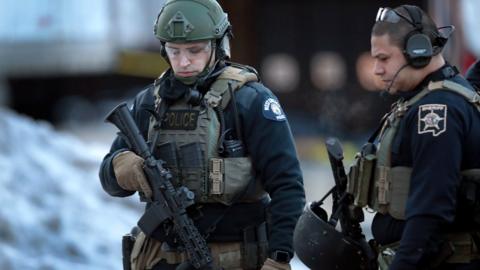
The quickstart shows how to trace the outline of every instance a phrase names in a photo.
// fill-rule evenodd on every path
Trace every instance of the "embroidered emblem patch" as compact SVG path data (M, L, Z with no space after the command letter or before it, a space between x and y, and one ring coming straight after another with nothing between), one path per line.
M418 114L418 134L432 133L433 136L437 136L446 131L447 111L447 105L439 104L427 104L419 106Z
M279 121L283 121L287 118L286 117L279 103L279 102L272 98L268 98L264 103L263 109L263 113L264 117L271 120Z

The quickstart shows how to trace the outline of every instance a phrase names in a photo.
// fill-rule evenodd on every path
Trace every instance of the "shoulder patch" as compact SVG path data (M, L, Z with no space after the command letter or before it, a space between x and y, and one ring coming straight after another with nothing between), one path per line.
M446 126L447 119L447 105L443 104L426 104L419 106L418 112L418 134L424 134L431 133L434 137L438 136L447 130L447 124Z
M276 121L282 121L286 120L286 117L278 101L272 98L267 98L269 99L266 99L263 105L263 114L265 118Z

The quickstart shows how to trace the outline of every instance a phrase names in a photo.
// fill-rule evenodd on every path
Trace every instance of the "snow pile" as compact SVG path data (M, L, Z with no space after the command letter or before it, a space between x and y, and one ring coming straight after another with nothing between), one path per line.
M109 196L102 190L98 177L98 167L102 157L108 150L107 146L87 145L74 137L57 132L47 122L36 122L28 118L17 115L7 110L0 108L0 213L0 269L121 269L121 235L129 231L140 215L139 206L134 197L130 200L115 199Z

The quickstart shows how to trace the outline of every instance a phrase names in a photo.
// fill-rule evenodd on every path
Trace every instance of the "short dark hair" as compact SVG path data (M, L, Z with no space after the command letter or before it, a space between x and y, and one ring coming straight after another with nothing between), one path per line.
M386 21L377 21L374 25L372 29L372 36L381 36L385 34L389 35L391 43L403 50L406 42L406 36L416 28L410 23L403 18L401 18L398 22L394 23ZM414 9L418 9L421 13L421 22L422 28L421 32L429 37L430 40L433 47L440 49L444 44L439 44L437 40L440 34L435 23L428 14L426 14L423 10L416 6L410 5L402 5L392 9L397 13L407 18L413 23L413 19L407 10L407 8Z

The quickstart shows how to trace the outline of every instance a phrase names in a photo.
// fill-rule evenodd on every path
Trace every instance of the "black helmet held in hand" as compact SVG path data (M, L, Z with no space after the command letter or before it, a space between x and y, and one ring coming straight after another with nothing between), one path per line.
M342 234L342 232L338 231L327 221L328 216L325 210L318 204L313 203L307 205L298 221L295 229L293 242L295 252L302 262L311 269L336 270L351 270L368 269L368 263L361 246L358 242Z

